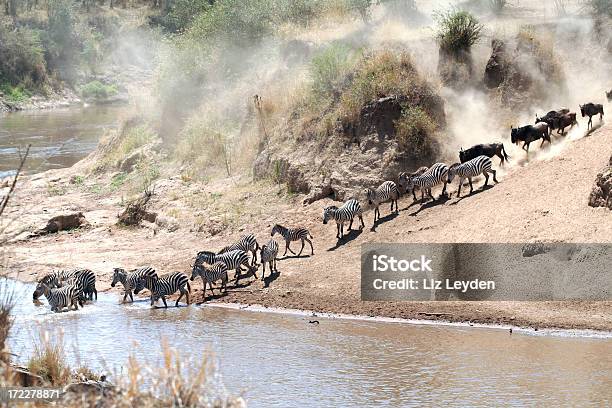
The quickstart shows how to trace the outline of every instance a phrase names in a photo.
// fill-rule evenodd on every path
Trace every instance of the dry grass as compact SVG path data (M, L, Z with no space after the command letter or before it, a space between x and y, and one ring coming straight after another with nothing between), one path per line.
M46 383L52 386L61 386L69 383L71 376L70 368L65 363L66 358L64 353L62 339L58 339L52 340L48 332L44 332L41 336L39 343L35 347L34 354L30 359L27 365L29 371L34 374L38 375L43 378Z

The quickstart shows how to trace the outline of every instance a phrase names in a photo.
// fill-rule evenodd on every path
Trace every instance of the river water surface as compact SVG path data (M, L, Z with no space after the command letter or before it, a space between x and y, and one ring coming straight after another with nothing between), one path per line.
M23 111L0 114L0 178L15 170L19 162L19 153L24 151L28 143L32 145L25 167L26 172L39 172L54 168L69 167L84 157L96 147L99 139L107 130L117 126L121 112L125 110L124 106L91 106L87 107L73 107L61 109L30 111Z
M33 350L32 338L45 331L56 337L62 333L69 360L73 365L78 360L94 369L120 373L130 352L136 352L151 365L158 365L161 358L159 335L196 363L206 350L212 350L219 363L220 378L227 390L234 395L242 392L250 407L276 407L453 406L609 406L612 402L612 339L531 335L492 329L413 325L409 324L323 318L317 317L319 324L311 324L312 317L243 311L201 306L160 309L151 309L146 301L120 306L118 293L99 293L99 300L76 312L51 313L46 303L35 307L31 299L33 285L10 281L17 298L15 329L10 340L10 349L24 360Z

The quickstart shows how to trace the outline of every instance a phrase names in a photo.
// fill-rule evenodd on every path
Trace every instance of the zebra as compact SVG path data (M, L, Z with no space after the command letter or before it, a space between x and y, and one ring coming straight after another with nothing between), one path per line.
M263 268L261 280L264 281L265 276L265 272L266 262L269 264L269 268L272 274L277 271L276 262L276 258L278 254L279 246L275 239L271 239L271 240L261 247L260 259L262 263Z
M52 288L45 283L42 282L37 284L36 291L45 296L53 312L58 312L66 308L70 309L74 305L74 310L78 310L79 299L78 301L79 294L79 290L76 286L68 285L58 288Z
M82 300L89 300L93 301L95 294L95 298L97 301L97 291L95 285L96 281L96 277L92 270L86 269L80 269L82 270L77 270L75 274L69 278L61 281L61 285L68 284L74 285L80 289Z
M227 265L228 270L235 270L235 283L236 285L241 277L242 265L246 266L249 273L252 273L257 279L256 270L258 268L249 266L249 256L246 251L238 250L232 250L232 251L216 254L210 251L199 251L196 257L195 265L200 265L205 262L211 265L221 261Z
M344 235L344 223L349 222L349 231L351 230L353 221L355 216L358 216L361 223L360 230L362 230L365 226L362 215L363 211L359 202L354 199L350 199L341 206L342 207L330 206L325 207L323 211L323 224L327 224L329 220L335 220L337 225L337 233L336 238L341 239Z
M203 301L205 301L206 284L208 283L212 294L214 295L213 283L221 279L221 289L226 293L227 292L228 270L227 265L223 262L220 261L215 263L209 268L202 265L194 264L192 271L192 275L190 279L192 281L198 276L202 277L203 285Z
M281 235L284 239L286 243L286 248L283 256L285 256L288 250L295 255L295 253L290 248L290 242L300 240L302 245L300 250L297 256L300 256L304 248L305 244L304 241L308 242L311 247L311 255L314 255L314 251L312 241L313 237L307 229L302 227L290 228L285 227L279 224L275 224L272 229L271 236L273 236L277 233Z
M78 270L62 270L60 271L54 271L45 275L40 279L39 278L38 283L42 283L46 285L50 288L58 288L62 286L62 282L70 279L76 274ZM33 300L37 300L42 294L42 291L38 290L38 286L33 295Z
M398 184L401 188L401 192L407 192L407 189L405 188L408 178L423 175L429 168L426 166L420 167L412 173L401 172L398 176ZM413 186L412 191L414 201L418 201L416 196L415 191L419 186Z
M467 178L470 185L470 195L473 191L472 178L483 173L485 176L485 182L483 187L487 185L489 177L487 173L492 173L494 182L497 183L496 175L496 171L492 169L492 163L489 157L484 155L481 155L462 164L458 163L453 164L449 169L448 174L448 183L451 183L456 174L459 178L459 187L457 193L457 197L459 197L462 184L464 179Z
M113 280L110 287L115 287L116 284L121 282L124 288L124 293L123 302L126 302L128 294L132 302L134 301L132 291L136 294L146 286L149 290L152 286L152 282L158 277L154 269L150 267L143 267L138 269L134 269L128 272L121 268L113 268Z
M218 252L219 254L221 253L228 252L234 250L241 250L245 252L251 252L252 256L252 260L251 265L254 266L257 261L257 252L260 248L258 243L253 233L246 235L242 236L238 241L230 245L225 247Z
M445 196L447 184L448 166L443 163L436 163L420 176L409 177L406 182L406 189L409 190L417 186L421 188L421 201L423 203L425 191L434 201L435 199L431 192L432 187L444 182L444 186L440 197Z
M379 204L386 202L391 201L391 207L390 211L392 211L395 203L395 214L399 213L397 201L401 195L400 191L396 183L392 181L385 181L376 189L366 189L366 195L370 206L375 205L374 216L374 224L380 219L380 215Z
M174 272L164 275L163 275L156 279L152 279L151 296L151 306L153 306L157 300L161 298L164 304L164 307L167 308L166 297L171 295L180 290L180 295L176 301L175 306L177 308L181 297L186 296L188 306L190 304L189 293L191 290L187 276L181 272Z

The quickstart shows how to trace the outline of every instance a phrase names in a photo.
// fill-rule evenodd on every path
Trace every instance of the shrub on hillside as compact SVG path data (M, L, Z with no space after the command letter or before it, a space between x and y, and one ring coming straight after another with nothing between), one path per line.
M413 106L403 109L401 117L395 122L396 132L396 138L401 149L409 158L416 159L426 157L435 157L439 152L439 147L437 142L433 136L437 128L436 124L428 114L420 106Z
M106 85L96 80L88 83L84 85L81 89L81 93L82 97L89 99L102 100L106 99L117 94L118 91L115 85Z
M441 50L450 54L458 54L462 52L468 52L471 48L480 38L483 27L473 15L465 11L453 10L445 11L436 15L438 26L436 34Z
M23 27L15 29L12 23L9 19L3 18L0 21L0 83L8 84L12 86L16 86L24 83L28 85L39 86L45 83L47 79L43 47L36 31Z

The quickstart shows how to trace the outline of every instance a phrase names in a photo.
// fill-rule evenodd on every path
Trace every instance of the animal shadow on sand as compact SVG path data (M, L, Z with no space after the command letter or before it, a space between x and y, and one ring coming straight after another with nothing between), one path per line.
M474 190L472 193L467 193L462 194L462 196L450 203L448 204L451 205L455 205L459 203L461 201L467 198L474 197L474 196L490 189L494 187L494 184L488 184L488 185L476 188ZM469 192L469 188L468 186L468 190Z
M286 253L288 254L280 258L277 258L277 260L295 259L299 259L311 257L310 251L310 247L309 246L305 246L304 250L301 255L293 254L289 252ZM308 253L305 252L308 250Z
M329 251L334 251L344 245L352 241L358 237L363 231L364 230L356 229L352 229L340 239L338 239L335 246L328 249L326 250Z
M391 213L383 217L380 217L373 225L370 230L370 231L375 232L377 227L382 224L386 222L390 221L396 218L399 214L394 212Z
M278 271L276 272L274 272L270 275L265 276L263 281L264 283L264 287L269 287L270 284L276 280L280 276L280 272Z
M451 200L450 199L447 193L446 195L441 195L434 201L429 201L421 205L418 210L414 212L409 214L411 216L416 216L422 211L429 208L435 207L439 205L444 205L447 201Z
M584 136L584 137L588 137L589 136L596 130L597 130L602 127L605 123L604 121L600 121L600 122L595 125L594 125L588 130L586 132Z

